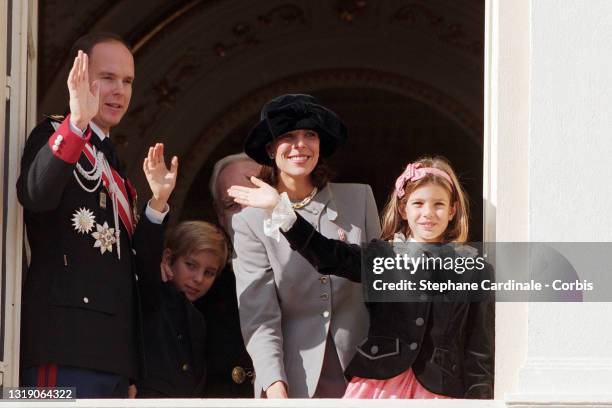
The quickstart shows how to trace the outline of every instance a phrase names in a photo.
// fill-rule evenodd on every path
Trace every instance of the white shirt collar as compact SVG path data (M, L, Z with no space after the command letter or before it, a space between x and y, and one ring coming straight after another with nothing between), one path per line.
M105 134L99 126L97 125L92 121L90 121L90 126L93 132L99 137L102 142L105 138L110 137L110 134L108 133Z

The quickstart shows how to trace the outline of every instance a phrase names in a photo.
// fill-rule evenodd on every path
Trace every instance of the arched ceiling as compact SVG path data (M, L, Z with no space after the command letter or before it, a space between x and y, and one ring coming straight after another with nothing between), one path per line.
M283 1L279 0L251 1L240 0L128 1L92 0L40 1L39 113L64 111L66 103L65 79L68 71L67 51L74 40L86 32L94 30L113 31L123 36L134 48L136 67L135 89L129 112L112 134L124 157L130 158L128 169L137 186L143 186L139 159L152 142L163 140L170 154L177 154L183 161L176 198L180 207L190 184L208 156L228 133L256 114L265 100L279 92L311 92L327 88L369 87L399 93L425 104L447 117L465 132L477 146L482 146L484 0L437 0L417 1L391 0Z

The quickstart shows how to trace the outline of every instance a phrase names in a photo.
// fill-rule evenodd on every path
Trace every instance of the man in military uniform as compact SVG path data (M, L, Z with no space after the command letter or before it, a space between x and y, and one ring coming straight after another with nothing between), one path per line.
M210 291L195 304L205 316L207 324L207 380L204 395L209 398L253 398L253 365L244 345L240 327L236 291L235 276L229 263L220 274ZM250 185L249 176L258 175L261 166L243 153L225 157L215 164L209 185L219 224L231 235L231 216L242 209L236 202L226 192L231 185Z
M25 210L25 219L31 251L31 260L23 290L22 308L21 379L22 386L76 387L76 397L127 397L129 380L139 377L143 367L138 300L134 257L149 238L163 233L163 221L168 211L167 201L175 185L178 160L173 158L170 171L166 166L161 143L151 147L143 166L152 194L139 223L134 210L136 194L119 165L116 153L109 140L109 130L120 122L129 105L134 77L134 61L130 50L120 38L110 34L93 34L80 38L73 48L78 51L68 78L70 113L63 121L45 120L33 130L26 144L17 185L18 197Z

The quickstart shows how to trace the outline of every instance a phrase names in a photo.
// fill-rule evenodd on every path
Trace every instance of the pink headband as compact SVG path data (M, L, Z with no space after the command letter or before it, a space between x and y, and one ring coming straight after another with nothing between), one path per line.
M452 179L447 173L442 170L436 168L430 167L420 167L423 165L420 163L409 163L403 173L397 178L395 185L395 191L398 198L404 197L405 193L404 186L407 181L417 181L423 178L428 174L436 175L445 178L452 186L453 184Z

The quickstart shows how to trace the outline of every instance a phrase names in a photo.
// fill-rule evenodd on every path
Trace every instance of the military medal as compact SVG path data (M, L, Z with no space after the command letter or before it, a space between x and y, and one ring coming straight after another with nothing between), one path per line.
M72 224L76 232L81 234L85 234L89 233L93 229L95 222L95 217L93 214L93 212L85 208L79 208L73 215L72 220Z
M114 245L117 241L114 228L109 228L109 227L106 221L103 225L96 224L96 231L91 234L94 239L96 240L94 244L94 248L100 248L101 254L103 254L107 251L112 253L113 243Z
M107 197L104 191L100 191L99 196L99 207L102 209L106 209L106 205Z
M130 195L126 190L123 178L111 167L103 153L97 150L90 143L86 143L83 152L87 160L93 167L89 170L84 169L78 161L76 164L73 173L78 184L85 192L92 193L98 192L99 208L103 210L107 209L112 204L114 228L109 228L107 222L100 224L91 219L91 224L86 221L74 221L76 230L83 233L92 231L95 224L95 230L91 235L95 240L94 248L99 248L102 255L106 252L113 252L113 245L116 245L116 252L118 259L121 259L120 236L120 220L124 224L130 236L135 228L135 221L132 216L129 200ZM91 187L85 186L86 182L96 183ZM89 215L80 213L79 220ZM98 190L102 183L105 191ZM85 227L79 226L84 223Z

